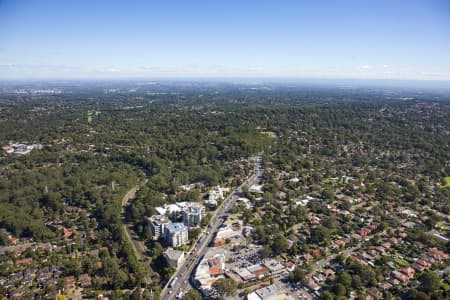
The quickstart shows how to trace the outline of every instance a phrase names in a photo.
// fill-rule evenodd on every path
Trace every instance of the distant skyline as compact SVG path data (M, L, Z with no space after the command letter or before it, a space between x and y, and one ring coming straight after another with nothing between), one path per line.
M182 78L197 77L210 78L233 77L394 79L413 80L450 80L450 1L440 0L383 0L371 1L357 0L329 1L246 1L242 0L212 1L107 1L79 0L75 1L45 0L0 0L0 79L141 78Z

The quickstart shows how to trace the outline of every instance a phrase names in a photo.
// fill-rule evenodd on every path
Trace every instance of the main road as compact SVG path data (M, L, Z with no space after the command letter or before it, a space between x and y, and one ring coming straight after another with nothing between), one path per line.
M235 203L240 194L242 194L244 186L251 186L260 182L262 178L263 171L261 154L258 154L256 161L254 174L238 187L228 196L224 200L216 210L209 224L206 235L203 235L200 243L194 244L190 252L186 256L186 260L177 270L160 294L160 299L166 299L170 300L175 299L180 292L185 292L191 287L189 278L196 266L197 266L208 249L208 246L223 222L223 218L227 212ZM170 283L176 279L176 282L170 287Z

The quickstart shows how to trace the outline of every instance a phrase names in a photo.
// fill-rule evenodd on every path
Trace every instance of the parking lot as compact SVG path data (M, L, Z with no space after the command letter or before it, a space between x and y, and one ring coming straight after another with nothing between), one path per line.
M251 247L244 247L240 249L237 247L230 247L229 252L229 257L227 261L227 269L234 269L238 268L245 267L259 263L261 263L262 259L259 254L260 246L251 245Z

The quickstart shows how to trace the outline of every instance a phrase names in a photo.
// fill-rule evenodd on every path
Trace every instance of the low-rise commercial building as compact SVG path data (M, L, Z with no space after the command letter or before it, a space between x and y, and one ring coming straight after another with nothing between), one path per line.
M170 266L174 268L178 268L182 263L184 260L185 256L183 251L175 250L171 248L168 248L164 254L164 256Z
M261 300L278 299L282 300L283 299L287 299L285 300L291 299L293 300L293 297L292 297L285 292L281 287L275 284L264 287L253 292L247 295L247 299L250 300Z
M195 279L203 293L206 294L210 291L214 282L221 278L224 278L223 273L224 273L226 256L227 253L226 250L222 249L213 248L208 251L197 267L195 275Z

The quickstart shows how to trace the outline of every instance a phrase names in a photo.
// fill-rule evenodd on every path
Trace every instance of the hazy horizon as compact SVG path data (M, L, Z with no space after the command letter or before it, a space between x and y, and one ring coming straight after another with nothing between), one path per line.
M141 84L146 81L153 83L200 83L204 83L258 85L272 84L290 86L288 85L311 87L317 86L341 88L342 87L353 87L357 88L364 87L391 88L411 88L431 90L446 90L450 91L450 80L418 80L396 79L378 79L356 78L325 78L265 77L134 77L112 78L89 78L85 77L75 78L55 78L21 78L10 79L0 78L0 84L7 85L15 84L19 85L24 84L44 84L51 85L81 83L118 83Z

